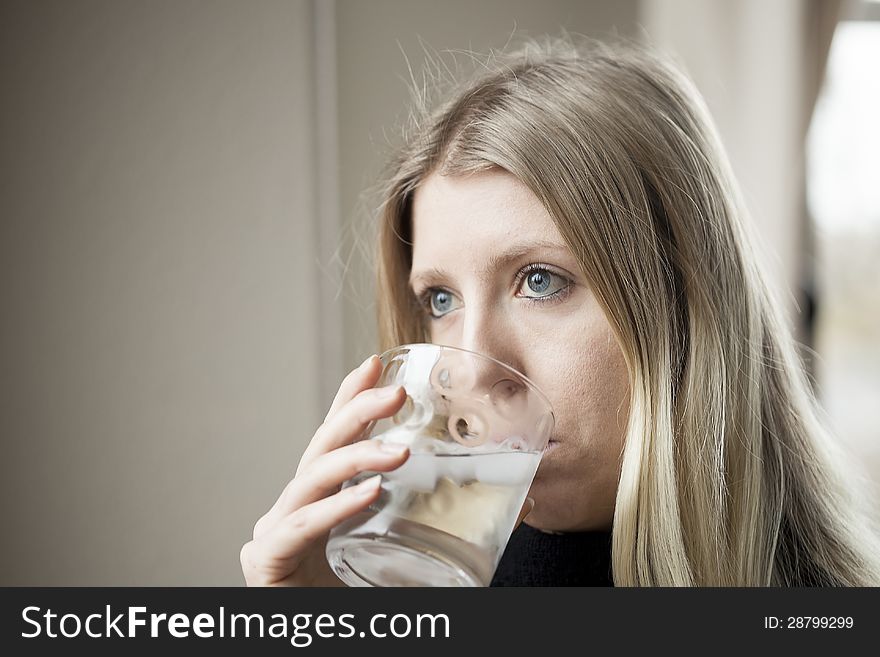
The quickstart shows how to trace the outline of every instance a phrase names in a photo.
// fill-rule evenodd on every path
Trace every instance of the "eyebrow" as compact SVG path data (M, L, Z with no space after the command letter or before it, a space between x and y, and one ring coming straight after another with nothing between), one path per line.
M511 262L536 251L554 251L568 253L569 251L567 246L555 242L538 241L525 243L515 244L505 251L499 254L494 254L487 259L485 266L481 268L479 273L485 275L502 268ZM411 273L409 284L412 289L416 288L418 283L422 283L427 286L452 278L449 272L433 267Z

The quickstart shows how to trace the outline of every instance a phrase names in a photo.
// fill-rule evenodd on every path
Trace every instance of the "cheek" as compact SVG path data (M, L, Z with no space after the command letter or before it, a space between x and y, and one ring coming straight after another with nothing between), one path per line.
M557 421L556 438L561 442L568 443L569 448L597 449L605 444L612 451L620 446L606 443L620 443L628 416L628 377L622 353L607 323L603 321L555 343L541 354L540 372L535 374L536 382L550 398Z
M569 531L611 527L620 471L621 456L629 410L629 386L625 360L609 328L594 327L569 336L567 342L556 343L553 349L546 351L536 383L544 389L551 401L557 421L555 435L560 444L543 458L532 489L536 505L529 524L540 528L561 531Z

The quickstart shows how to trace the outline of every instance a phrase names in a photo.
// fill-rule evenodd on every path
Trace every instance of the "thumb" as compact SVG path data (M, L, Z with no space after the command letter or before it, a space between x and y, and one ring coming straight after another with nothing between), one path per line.
M527 497L520 511L516 522L513 529L516 529L532 510L534 508L535 502L533 498Z

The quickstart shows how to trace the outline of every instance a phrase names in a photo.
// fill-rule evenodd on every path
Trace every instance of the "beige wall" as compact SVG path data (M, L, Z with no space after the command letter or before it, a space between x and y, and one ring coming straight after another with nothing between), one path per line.
M3 298L0 427L2 442L0 584L239 584L238 551L252 526L293 471L302 440L316 424L321 403L313 386L302 384L317 375L315 229L310 45L312 16L308 2L62 1L4 4L0 21L2 104L0 283Z

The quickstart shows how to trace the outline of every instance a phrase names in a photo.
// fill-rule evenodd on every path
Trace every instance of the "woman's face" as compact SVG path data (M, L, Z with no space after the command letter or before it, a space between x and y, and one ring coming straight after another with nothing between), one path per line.
M413 207L413 265L409 282L429 315L430 341L484 353L513 366L532 380L550 398L557 425L530 491L536 505L525 522L542 530L567 531L611 528L629 400L625 361L609 324L577 262L539 199L513 176L499 169L466 176L446 177L432 173L416 192Z

